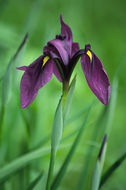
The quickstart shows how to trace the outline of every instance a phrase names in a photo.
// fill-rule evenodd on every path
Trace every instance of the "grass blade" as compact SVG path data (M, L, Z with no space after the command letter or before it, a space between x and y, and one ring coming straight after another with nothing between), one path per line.
M116 74L113 80L112 86L111 97L109 105L106 109L107 109L107 117L105 129L105 133L107 136L107 137L109 136L112 124L114 113L116 102L117 95L118 83L117 75ZM99 188L101 175L102 175L102 170L105 158L106 149L106 145L103 151L103 153L104 153L102 157L104 158L102 158L103 160L101 164L99 161L98 159L97 161L94 172L92 180L92 183L91 190L97 190ZM105 143L106 144L107 146L107 143Z
M79 190L82 190L86 187L83 186L87 184L86 183L88 179L87 180L89 173L90 169L91 171L92 166L93 165L89 163L92 163L93 154L95 150L95 147L94 146L90 146L87 153L86 157L86 159L84 155L84 163L81 173L79 181L77 185L77 188L76 189L78 190L78 188L79 186ZM96 142L97 139L99 134L101 131L103 127L102 125L101 125L104 120L102 119L105 119L106 111L106 109L103 109L95 125L91 139L92 142Z
M1 99L2 103L1 106L0 121L0 141L1 143L2 129L4 117L5 107L8 101L10 93L10 85L11 79L12 67L15 61L19 55L19 54L23 48L26 43L26 42L28 38L28 34L26 34L24 38L17 51L10 61L8 65L7 69L3 77L2 78L2 101Z
M61 98L57 107L56 112L54 118L54 120L52 130L51 145L51 152L50 163L49 168L47 181L46 190L50 190L50 189L53 173L55 160L56 154L58 148L58 144L59 145L62 134L63 126L63 122L62 107L62 98Z
M111 176L114 172L123 162L126 158L126 153L124 153L118 160L111 165L105 173L105 175L104 173L101 179L100 186L101 188L104 184Z
M51 144L51 148L55 150L56 151L58 147L62 134L63 124L62 109L62 98L61 98L57 107L56 113L55 113L53 125L52 129Z
M99 188L100 181L103 167L105 158L107 143L107 136L105 135L103 140L99 154L97 159L97 163L96 163L92 179L91 188L91 190L98 190Z
M72 100L74 92L76 81L76 76L75 76L71 83L69 90L69 91L66 98L65 103L63 110L63 114L64 124L65 126L65 122L66 123L69 112L72 102Z
M88 120L89 114L91 110L92 105L91 107L90 105L90 107L83 123L82 126L81 126L78 134L77 137L76 137L74 142L65 160L54 181L53 182L52 187L51 185L51 190L56 190L58 187L65 173L68 166L73 155L78 144L83 131L85 127Z
M43 172L41 172L31 183L27 189L28 190L33 190L39 182L43 177Z
M41 157L49 153L50 149L49 147L47 148L39 148L39 149L26 154L27 155L24 155L16 159L10 163L6 164L3 168L0 168L0 184L1 184L7 180L10 176L24 167L32 161Z
M111 97L109 105L107 108L108 109L107 112L108 110L108 115L106 124L106 128L105 133L109 136L112 124L114 114L115 110L117 96L118 90L118 80L117 75L116 75L113 80L111 93Z
M5 105L6 105L7 101L8 101L8 97L10 89L9 86L10 88L10 80L12 68L13 64L18 56L19 56L19 54L24 46L28 38L28 34L26 34L24 38L17 51L13 57L10 61L10 63L8 65L7 69L3 78L3 82L2 93L2 104Z
M50 150L50 147L48 147L42 148L44 147L40 148L36 150L30 152L22 156L7 164L1 168L0 169L0 185L6 181L10 177L21 169L25 167L30 163L35 160L40 158L48 154L49 154ZM63 148L67 145L63 145L58 148Z

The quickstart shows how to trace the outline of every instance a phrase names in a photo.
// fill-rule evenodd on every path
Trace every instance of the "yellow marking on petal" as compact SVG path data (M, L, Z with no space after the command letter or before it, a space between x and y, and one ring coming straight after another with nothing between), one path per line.
M50 58L51 57L47 56L45 57L44 57L42 66L44 66L46 63Z
M87 54L89 57L92 63L92 55L91 50L90 52L88 49Z

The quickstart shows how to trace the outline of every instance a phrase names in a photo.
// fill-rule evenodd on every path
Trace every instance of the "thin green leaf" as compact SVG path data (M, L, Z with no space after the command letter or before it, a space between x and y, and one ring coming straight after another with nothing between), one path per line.
M61 139L63 127L63 122L62 107L62 98L61 98L57 107L56 112L54 118L52 130L51 143L51 152L50 163L49 168L47 181L46 190L50 190L51 183L53 174L55 159L57 150Z
M42 148L44 147L40 148L36 150L30 152L22 156L7 164L1 168L0 169L0 184L1 184L6 181L10 177L21 169L25 167L30 163L35 160L40 158L48 154L49 154L50 150L50 147L48 147ZM70 145L68 145L67 143L67 145L63 145L58 148L63 148Z
M26 34L24 38L17 51L13 57L10 61L10 63L8 65L7 69L3 78L3 82L2 93L2 102L3 106L5 106L8 100L10 92L10 83L11 79L10 76L11 78L11 73L13 64L18 56L19 56L19 54L24 46L28 38L28 34Z
M61 98L57 107L56 112L54 118L52 130L51 143L51 148L55 150L56 151L60 142L61 136L62 136L63 124L62 109L62 98Z
M91 139L93 140L91 141L96 141L97 138L102 128L101 126L105 120L105 131L104 133L108 135L109 135L109 133L112 123L114 112L116 103L117 91L118 87L117 74L114 79L112 84L111 97L110 102L108 107L105 107L98 120L96 124L96 127L94 128L94 132ZM91 160L94 151L94 147L90 147L87 154L86 159L85 161L84 159L84 166L81 173L80 179L78 183L77 188L78 190L78 186L80 190L84 188L84 184L85 184L87 179L88 173L89 172L92 165L89 163L92 163L92 158Z
M28 38L28 34L26 34L16 53L15 54L8 65L7 69L4 76L3 75L2 82L3 82L2 85L2 102L1 107L0 122L0 141L1 143L2 129L4 116L5 106L7 103L10 95L11 89L10 91L11 77L12 71L12 67L16 59L19 55L25 44Z
M76 81L76 76L75 76L72 81L70 86L69 91L66 98L65 103L63 110L63 114L64 124L64 126L67 119L69 112L72 102L74 92Z
M99 154L97 160L93 174L91 186L91 190L98 190L99 188L100 181L103 167L105 158L107 143L106 138L107 140L107 136L105 135L103 140Z
M86 184L90 169L91 169L92 165L91 163L92 163L93 154L96 147L94 146L90 146L88 149L88 151L85 159L85 154L84 157L84 163L81 173L79 181L77 185L77 188L76 189L78 190L78 186L79 188L79 190L82 190L84 189L84 185ZM101 131L102 127L103 128L101 124L103 123L103 119L105 119L106 113L106 109L103 109L95 125L91 139L92 142L96 142L96 140L98 136Z
M109 136L112 124L113 118L115 111L116 102L118 90L118 80L117 75L116 75L113 80L111 92L111 96L109 106L107 107L108 111L108 117L106 121L106 125L105 134L107 134Z
M100 186L101 188L105 183L112 175L117 168L121 165L126 158L126 153L124 153L118 160L111 165L105 173L105 175L104 173L101 179Z
M26 154L27 155L24 155L16 159L10 163L6 164L3 168L0 168L0 184L1 184L9 178L10 176L24 167L32 161L48 154L50 150L50 148L48 147L46 148L39 148L39 149Z
M40 180L42 180L43 176L43 172L41 172L31 183L27 189L28 190L32 190L36 187Z
M107 116L105 129L105 133L107 136L108 137L110 133L111 128L114 114L116 102L117 95L118 83L117 75L115 75L112 85L111 96L110 102L108 107L106 108L107 112ZM104 153L102 157L103 157L103 160L101 165L98 159L97 161L94 172L92 180L92 183L91 190L97 190L99 188L101 175L102 175L102 169L104 164L106 149L106 145L103 152L104 152Z
M85 115L85 119L82 125L79 130L77 137L76 137L74 142L67 156L66 157L66 158L57 175L54 181L53 182L52 187L51 185L51 190L56 190L58 187L65 173L67 168L74 153L76 148L83 133L83 129L84 130L88 120L89 114L91 110L92 106L91 105L88 111L86 117Z

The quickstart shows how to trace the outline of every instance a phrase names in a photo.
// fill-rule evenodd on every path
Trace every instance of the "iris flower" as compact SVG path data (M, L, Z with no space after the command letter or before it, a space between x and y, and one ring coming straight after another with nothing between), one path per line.
M85 49L80 49L78 43L73 41L73 37L72 32L69 26L64 23L62 16L60 16L61 28L61 34L57 35L55 39L49 41L43 50L43 54L39 57L32 63L28 66L22 66L17 68L24 71L21 81L20 89L21 103L21 107L24 108L31 104L35 98L38 93L39 89L48 83L51 79L53 73L59 81L63 83L64 91L69 85L70 78L75 67L75 66L81 56L81 66L88 84L90 88L95 95L103 104L107 105L109 100L110 94L110 85L108 77L102 63L92 50L90 45L85 45Z

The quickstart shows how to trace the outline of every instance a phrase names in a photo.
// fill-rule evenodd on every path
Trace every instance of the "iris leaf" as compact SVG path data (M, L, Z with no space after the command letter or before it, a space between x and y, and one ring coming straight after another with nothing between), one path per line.
M113 80L111 92L111 96L109 106L107 107L108 111L107 109L108 114L106 122L106 128L105 133L109 136L111 129L113 118L115 110L117 96L118 90L118 80L117 75L116 75Z
M103 175L101 179L100 186L101 188L103 186L105 182L109 179L114 172L123 162L126 158L126 153L124 153L117 161L113 163Z
M107 136L107 137L109 136L112 124L114 113L116 102L117 95L118 83L117 75L116 75L113 80L112 87L111 97L109 105L106 109L107 109L107 117L105 129L105 133ZM104 164L106 149L107 144L106 142L103 148L103 153L102 153L100 161L99 160L98 158L97 160L94 171L92 179L91 190L97 190L99 189L100 181L102 173L103 166Z
M94 146L90 146L88 149L88 151L85 159L85 154L84 157L84 163L81 173L79 181L77 185L77 188L76 189L78 190L78 186L79 188L79 190L83 190L83 189L87 187L83 186L87 184L87 182L88 178L87 180L90 171L92 167L92 164L90 164L94 161L92 160L94 152L96 147ZM106 114L106 110L107 112L106 108L104 109L103 109L95 125L91 139L92 142L96 142L97 139L99 134L100 134L103 127L102 124L104 121Z
M5 105L7 104L5 103L7 103L10 92L10 85L11 77L10 79L11 75L12 67L15 61L18 57L19 55L20 57L20 58L23 56L20 54L23 49L24 46L28 38L28 34L26 34L24 38L17 51L10 61L10 63L8 65L7 69L3 78L3 82L2 93L2 104ZM19 59L21 60L23 59Z
M68 117L68 116L72 101L75 87L76 81L76 76L75 76L72 81L70 86L69 91L66 98L65 103L63 110L63 114L64 124L64 126L66 121Z
M57 108L54 118L52 130L51 143L51 148L55 150L56 151L58 147L62 134L63 124L62 109L62 98L61 98L57 107Z
M43 172L42 172L32 181L27 189L28 190L32 190L36 187L39 182L43 177Z
M99 189L99 185L102 172L102 171L104 164L105 157L107 145L107 140L106 142L107 136L105 135L102 143L100 151L98 157L95 167L93 174L91 186L91 190L97 190Z
M20 62L21 61L23 56L22 56L21 52L23 52L24 55L24 53L23 48L24 50L24 45L25 45L28 38L28 34L26 34L24 38L17 51L10 61L8 65L7 69L4 75L1 80L2 80L2 98L1 102L2 102L1 106L0 121L0 140L1 142L2 130L3 122L5 109L5 105L7 104L10 94L11 91L10 88L12 73L12 68L16 59L19 58L20 58Z
M58 147L59 144L61 139L63 127L63 122L62 107L62 98L61 98L57 107L56 112L54 118L52 130L51 143L51 152L50 163L49 168L47 181L46 190L50 190L50 189L53 173L55 160L56 154Z
M21 169L25 167L30 163L35 160L40 158L48 154L49 154L50 150L50 147L48 147L42 148L44 147L40 148L36 150L30 152L22 156L7 164L1 168L0 169L0 184L4 183L4 182L10 177ZM59 147L60 149L65 147L68 146L66 147L70 146L67 143L67 145L63 145Z
M66 160L65 158L64 162L61 167L57 175L56 174L56 178L55 178L51 187L51 190L56 190L58 187L66 171L72 157L74 153L79 142L80 138L81 137L83 133L82 133L86 126L88 119L90 111L91 111L92 106L92 104L88 110L87 115L86 115L82 125L80 128L78 133L72 146L67 156L66 155Z
M26 154L27 155L24 155L7 164L2 168L0 168L0 184L1 184L9 178L10 176L11 175L23 168L32 161L41 157L48 154L50 150L50 148L48 147L46 148L39 148L39 149Z

